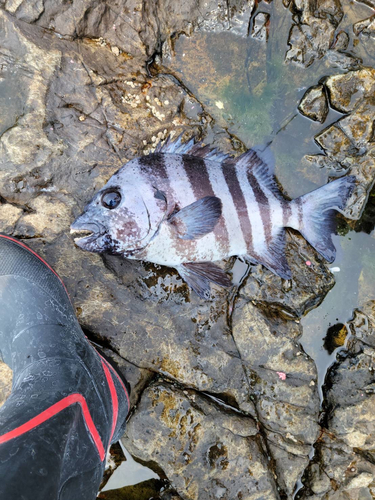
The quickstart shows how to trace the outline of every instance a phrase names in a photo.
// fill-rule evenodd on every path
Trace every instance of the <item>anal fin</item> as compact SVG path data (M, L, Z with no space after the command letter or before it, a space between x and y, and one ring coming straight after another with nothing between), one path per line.
M286 258L285 251L285 229L281 229L277 234L273 236L272 240L269 244L266 251L261 254L256 256L256 260L270 270L279 276L284 279L291 279L292 276L291 271Z
M185 263L180 266L176 267L177 270L181 276L192 289L202 298L206 299L210 298L210 282L212 282L223 287L230 287L232 284L230 279L222 269L216 265L210 262L202 262L200 263Z

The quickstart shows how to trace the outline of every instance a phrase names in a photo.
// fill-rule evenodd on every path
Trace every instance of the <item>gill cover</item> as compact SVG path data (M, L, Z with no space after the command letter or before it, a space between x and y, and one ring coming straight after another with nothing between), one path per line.
M74 231L91 231L92 235L75 240L76 244L86 250L93 252L104 252L129 256L144 248L155 234L164 216L166 209L166 200L155 196L155 190L136 175L138 173L130 161L116 174L110 180L94 197L85 208L83 214L77 218L70 228Z

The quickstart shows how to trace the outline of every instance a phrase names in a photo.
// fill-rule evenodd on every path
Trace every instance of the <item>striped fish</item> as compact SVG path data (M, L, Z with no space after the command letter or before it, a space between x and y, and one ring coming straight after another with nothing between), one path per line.
M231 285L229 278L214 262L232 256L239 256L252 263L260 263L284 279L291 279L291 272L285 256L285 227L297 229L313 247L330 263L335 259L335 248L331 238L335 224L335 210L342 211L355 185L354 177L340 178L316 190L291 201L286 200L281 193L271 171L273 161L270 153L264 153L255 147L235 159L192 140L183 144L180 136L176 141L168 140L152 154L134 159L123 166L95 196L71 227L72 232L85 231L91 234L74 240L79 247L92 252L105 252L173 267L195 292L204 299L210 297L210 282L226 287Z

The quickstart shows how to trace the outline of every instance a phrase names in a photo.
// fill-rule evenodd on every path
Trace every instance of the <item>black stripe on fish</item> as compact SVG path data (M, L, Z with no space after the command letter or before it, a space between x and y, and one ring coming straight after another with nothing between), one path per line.
M253 242L253 234L251 222L247 210L246 202L237 177L235 166L231 163L225 163L223 166L223 174L233 201L240 223L242 233L247 246L248 251L252 254L254 253Z
M169 191L170 181L165 163L165 155L161 153L155 153L157 154L152 154L138 158L138 164L143 174L149 179L153 179L153 187L155 191L154 195L156 199L161 199L167 203L167 213L171 214L176 207L176 200L172 200L167 191ZM166 189L159 189L161 185Z
M188 155L183 155L182 158L184 169L189 179L191 186L196 197L198 199L208 196L216 196L211 184L206 164L204 159L195 157ZM224 218L222 216L218 221L214 229L215 236L224 253L228 252L230 247L229 236ZM219 164L217 168L221 168Z
M155 153L157 154L152 154L144 156L138 158L138 163L142 171L148 175L153 175L157 174L164 179L168 179L168 175L166 171L165 166L164 155L161 153Z
M250 169L247 173L247 176L255 197L255 199L258 204L264 230L265 238L267 246L269 246L271 242L272 238L272 225L270 208L269 201L257 179Z

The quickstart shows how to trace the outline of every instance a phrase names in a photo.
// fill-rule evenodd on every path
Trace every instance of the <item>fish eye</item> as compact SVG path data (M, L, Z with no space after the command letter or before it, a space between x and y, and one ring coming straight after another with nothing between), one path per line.
M114 209L120 204L121 200L121 196L119 192L117 191L109 191L104 194L101 199L102 204L105 208L110 209Z

